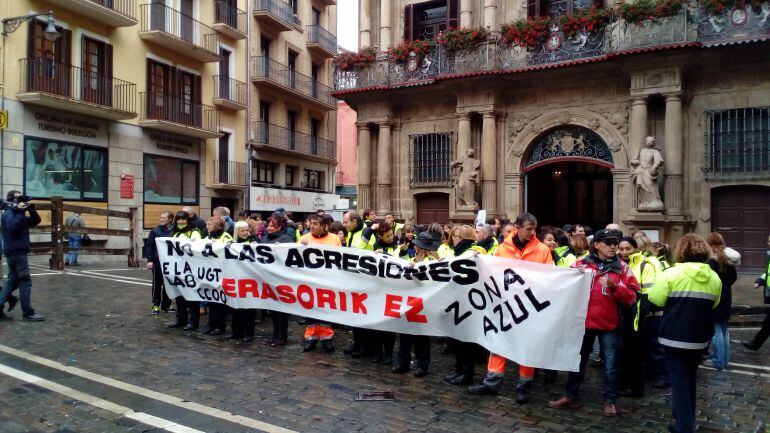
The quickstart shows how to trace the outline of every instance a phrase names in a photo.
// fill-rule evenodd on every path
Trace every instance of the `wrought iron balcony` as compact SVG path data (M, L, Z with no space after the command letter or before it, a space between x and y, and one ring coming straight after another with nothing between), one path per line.
M603 32L587 33L583 32L572 38L567 37L559 26L554 26L547 42L534 48L506 47L497 39L493 38L468 52L450 53L440 45L419 62L396 63L383 56L366 68L358 70L335 70L335 90L340 90L393 85L434 79L438 77L481 71L524 71L550 65L566 64L583 59L604 59L642 49L689 44L696 46L716 45L740 41L762 40L770 38L770 2L764 1L761 14L754 12L748 2L744 8L732 9L717 15L711 15L702 7L694 3L683 8L678 15L637 24L631 24L619 19L610 24Z
M250 141L253 148L258 149L278 149L290 152L298 152L304 154L326 159L336 159L336 145L334 141L328 140L313 136L280 126L264 122L256 121L250 133Z
M109 75L44 58L19 59L21 78L21 84L17 99L23 102L80 113L113 120L136 118L136 85L113 77Z
M214 75L214 98L211 102L216 106L236 110L245 110L247 107L247 84L226 76Z
M65 1L57 0L50 0L50 3L54 3L56 6L66 8L75 12L81 15L113 27L129 27L138 24L136 12L137 0L69 0Z
M222 189L235 188L239 189L246 185L246 163L224 160L214 160L214 175L212 183L216 187L221 187Z
M139 121L139 125L143 127L166 131L203 139L220 137L219 126L219 113L215 107L197 103L189 97L183 97L154 92L140 92L141 113Z
M337 53L337 40L335 36L319 25L312 25L307 26L308 34L307 46L309 51L313 54L320 56L318 57L329 58L334 57Z
M219 62L222 58L218 53L220 37L218 33L212 28L179 11L160 3L140 4L141 27L139 36L143 39L168 48L178 53L192 58L202 62Z
M218 0L214 2L215 17L212 26L214 29L231 38L239 40L247 38L248 24L247 12L239 9L234 5L225 1Z
M253 14L262 27L260 30L270 30L277 32L289 31L295 28L299 29L301 26L301 21L294 12L291 6L283 0L253 0Z
M281 92L289 92L303 99L309 103L318 105L321 109L332 110L337 107L331 94L332 89L320 83L314 79L298 72L294 69L266 57L258 56L251 59L251 79L255 84L267 86Z

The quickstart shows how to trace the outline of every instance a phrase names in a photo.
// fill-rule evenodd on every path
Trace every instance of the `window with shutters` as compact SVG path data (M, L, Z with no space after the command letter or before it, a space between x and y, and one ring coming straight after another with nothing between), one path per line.
M598 8L604 7L604 0L528 0L527 5L528 17L549 17L553 19L557 19L565 15L574 13L580 10L587 9L594 5Z
M87 101L98 104L110 106L112 102L112 46L104 42L93 39L83 36L81 44L82 48L82 66L80 79L82 98Z
M409 40L435 38L439 33L459 26L458 14L459 4L459 0L442 0L419 3L405 6L404 21L404 39Z
M202 127L202 116L201 79L198 75L152 60L148 60L147 73L147 82L148 94L146 102L148 106L147 111L150 119L161 119L196 127Z
M45 30L48 23L44 21L37 20L30 22L29 27L26 68L27 89L31 91L40 91L65 96L71 96L72 91L71 86L71 31L57 26L56 30L62 35L54 41L49 41L45 36Z

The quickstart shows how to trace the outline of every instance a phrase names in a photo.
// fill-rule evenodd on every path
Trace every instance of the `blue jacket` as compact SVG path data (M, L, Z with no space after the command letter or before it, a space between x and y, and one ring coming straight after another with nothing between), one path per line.
M1 221L2 225L3 252L6 257L18 255L25 255L29 253L30 249L30 242L29 229L38 225L42 221L36 210L28 208L29 216L26 215L27 210L9 209L3 213Z

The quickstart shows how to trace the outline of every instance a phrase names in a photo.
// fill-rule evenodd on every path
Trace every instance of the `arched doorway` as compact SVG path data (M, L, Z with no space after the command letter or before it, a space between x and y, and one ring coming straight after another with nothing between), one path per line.
M711 204L712 230L721 233L727 245L736 249L741 253L742 268L747 271L761 270L766 264L767 237L770 232L770 187L754 185L715 187L711 192Z
M541 227L549 226L556 227L578 223L591 226L594 230L603 227L613 220L612 152L597 134L586 128L571 125L556 128L546 131L535 140L528 155L524 160L524 208L537 217Z
M444 224L449 222L449 195L445 193L430 192L432 193L424 193L415 195L414 197L416 204L416 224L427 224L434 223Z

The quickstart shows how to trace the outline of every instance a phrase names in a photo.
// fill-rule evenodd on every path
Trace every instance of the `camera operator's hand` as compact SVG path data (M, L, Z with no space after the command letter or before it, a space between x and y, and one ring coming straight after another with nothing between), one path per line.
M26 210L29 206L29 204L25 202L22 202L17 204L17 208L22 210Z

